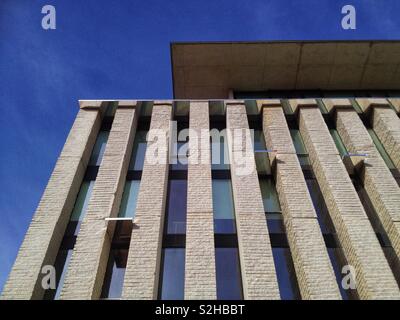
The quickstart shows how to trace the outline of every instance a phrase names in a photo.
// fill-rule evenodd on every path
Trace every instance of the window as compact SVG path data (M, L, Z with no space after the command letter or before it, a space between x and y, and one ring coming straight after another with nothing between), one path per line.
M172 163L171 166L171 170L187 170L188 166L187 164L188 162L188 141L184 142L177 142L176 145L176 150L172 149L173 156L173 160L177 163Z
M186 234L186 222L187 200L187 180L169 180L168 199L167 224L167 234Z
M231 181L228 179L213 179L212 182L213 206L214 220L214 229L215 233L223 233L227 234L232 233L236 233L235 221L233 200L232 191Z
M45 291L44 298L45 300L59 299L60 294L63 286L65 274L69 264L75 242L75 238L78 234L82 220L85 215L95 181L83 181L73 208L70 219L65 232L63 240L73 244L66 248L61 247L57 255L56 260L54 265L56 270L56 290L49 289Z
M356 291L351 289L346 290L342 287L341 283L344 275L341 272L344 265L348 264L347 263L343 263L342 258L343 253L342 253L340 248L327 248L329 257L330 259L337 283L343 300L348 300L353 299L356 295Z
M276 192L275 186L271 178L261 178L259 182L260 182L261 193L263 198L264 210L266 214L268 229L270 233L285 233L282 220L282 216L278 196Z
M56 289L54 290L50 289L46 290L44 296L44 300L58 300L60 297L61 291L63 287L64 282L66 273L72 254L73 250L71 249L62 249L58 252L54 266L56 270Z
M217 299L222 300L239 300L243 298L242 293L242 289L240 269L238 249L236 248L215 248L216 256L216 270L217 292Z
M273 247L272 249L275 266L278 282L281 299L286 300L300 299L300 295L294 270L293 262L291 257L290 248Z
M67 232L66 232L69 236L78 234L80 227L80 225L85 215L86 211L88 205L95 181L83 181L74 206L70 219L70 221L67 227Z
M220 140L221 141L213 141L212 139L211 146L211 156L212 170L229 170L229 153L226 136L221 135Z
M145 158L145 154L147 146L146 136L148 131L142 130L136 131L133 147L129 170L141 171L143 169Z
M108 138L110 132L106 131L100 131L93 149L91 157L89 163L90 166L100 166L104 153Z
M330 133L332 137L339 152L339 153L342 157L348 154L347 150L336 129L330 129Z
M320 227L323 234L335 233L328 210L325 204L322 193L316 180L314 179L306 179L308 190L310 194Z
M141 180L129 180L131 181L126 181L126 182L121 202L120 210L118 216L119 217L134 217L136 212L136 204L139 191L140 181Z
M160 293L159 295L162 300L184 300L184 286L185 264L185 248L163 248L163 254L161 270L161 278Z
M265 142L264 134L262 130L254 130L254 141L253 145L255 153L255 156L256 166L258 174L271 174L271 169L268 155Z
M104 281L102 291L101 297L108 299L117 299L121 298L122 291L124 278L126 267L128 255L128 249L111 249L110 254Z
M309 166L310 164L309 157L299 130L297 129L290 129L290 133L295 147L296 152L298 156L301 166Z

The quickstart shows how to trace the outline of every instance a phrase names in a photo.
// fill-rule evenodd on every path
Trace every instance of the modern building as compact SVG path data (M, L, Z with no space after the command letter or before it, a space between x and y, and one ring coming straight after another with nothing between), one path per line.
M1 297L5 299L388 299L400 299L400 118L400 42L337 42L177 43L170 45L175 100L151 101L80 101L80 109L26 235ZM51 289L53 269L55 265L56 285Z

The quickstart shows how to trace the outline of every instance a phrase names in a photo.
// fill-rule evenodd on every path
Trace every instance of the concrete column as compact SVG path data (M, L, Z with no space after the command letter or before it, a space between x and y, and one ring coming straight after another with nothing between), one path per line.
M331 217L344 253L349 264L355 268L356 289L361 299L367 299L400 298L400 293L397 284L370 223L339 154L315 100L311 99L304 100L291 100L290 104L294 112L299 114L299 127L308 152L313 169Z
M396 113L400 115L400 98L389 98L388 100L393 107L396 111Z
M124 101L122 105L121 101L115 114L114 119L104 154L88 205L74 249L61 293L61 299L96 299L100 297L114 230L106 223L105 218L117 216L123 191L131 153L138 115L135 102Z
M263 106L263 129L268 150L277 150L276 159L276 184L287 234L288 240L292 255L302 299L341 299L340 293L321 231L319 225L316 214L296 153L280 102L266 101L259 101ZM270 160L273 161L275 155L270 153Z
M42 278L41 271L43 265L53 265L55 260L79 190L101 123L100 104L91 107L85 106L80 109L50 178L19 251L18 255L3 290L1 299L42 299L44 292L41 283Z
M378 218L386 232L398 257L400 257L400 190L390 171L381 157L370 136L356 112L352 109L346 108L340 108L339 103L334 99L330 104L336 108L336 118L337 128L343 142L350 153L367 153L366 164L361 166L360 177L370 200L376 211ZM356 159L352 161L357 165Z
M394 164L396 168L400 170L400 119L391 107L386 99L357 99L358 103L365 113L371 111L372 115L372 127Z
M135 223L132 233L124 282L122 297L124 299L157 299L162 242L167 191L169 162L168 160L169 148L170 123L172 115L172 103L155 101L153 108L149 134L150 139L152 132L161 134L160 142L156 139L148 142L136 208ZM159 155L159 161L154 164L154 155Z
M190 152L188 170L187 218L186 237L185 287L185 299L216 299L216 280L215 257L212 194L211 165L210 154L209 119L209 111L208 102L190 102L189 147Z
M270 241L263 205L262 197L257 174L253 150L250 142L250 149L246 149L246 142L251 141L245 106L244 104L236 101L227 102L227 114L228 144L230 159L234 202L239 251L240 263L244 295L244 299L280 299L279 291ZM245 162L241 163L240 157L245 156ZM242 137L238 136L242 133Z

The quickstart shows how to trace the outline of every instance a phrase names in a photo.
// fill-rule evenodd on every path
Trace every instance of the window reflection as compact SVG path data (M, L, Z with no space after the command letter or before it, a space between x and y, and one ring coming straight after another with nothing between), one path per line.
M89 165L94 166L100 166L104 153L107 142L109 135L109 131L100 131L93 149L91 157L89 163Z
M186 222L187 200L187 180L169 180L168 202L167 223L167 234L185 234L186 230Z
M236 232L233 201L231 181L228 179L213 179L212 182L213 206L214 222L214 233L234 233Z
M132 180L130 181L126 181L126 182L121 202L120 210L118 216L119 217L134 217L136 212L136 204L139 191L140 181L141 180Z
M160 295L160 299L165 300L184 300L184 286L185 264L185 248L164 248L163 251L163 263L161 267L161 278Z
M146 139L147 131L141 130L143 131L136 131L133 147L131 159L129 169L130 170L140 171L143 170L146 149L147 147L147 143Z
M290 132L295 148L301 166L309 166L310 164L309 157L299 130L297 129L290 129Z
M216 256L216 270L217 292L217 299L222 300L238 300L242 299L242 289L240 269L238 249L236 248L215 248Z
M211 145L211 156L212 170L229 170L229 154L227 140L225 136L221 136L220 141L216 141L212 140Z
M128 255L128 249L111 249L109 259L101 296L102 298L113 299L117 299L121 298L124 279Z
M290 248L276 248L272 248L273 255L280 293L281 299L285 300L289 300L300 299L299 289L298 289L296 276L294 270L293 262L291 257Z

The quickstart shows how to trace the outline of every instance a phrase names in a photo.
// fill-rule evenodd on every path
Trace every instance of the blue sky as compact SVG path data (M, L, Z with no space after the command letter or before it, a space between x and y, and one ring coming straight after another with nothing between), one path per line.
M176 0L172 1L136 0L109 1L105 0L0 0L0 153L0 291L3 286L32 217L78 109L77 99L103 99L124 98L135 99L172 98L172 89L169 44L174 41L322 40L334 39L400 39L400 2L396 0L350 0L346 1L326 0L273 0L253 1L221 0L206 1ZM353 4L357 10L357 30L345 31L341 28L341 7L347 4ZM55 5L57 12L57 30L46 31L41 28L41 7L47 4Z

